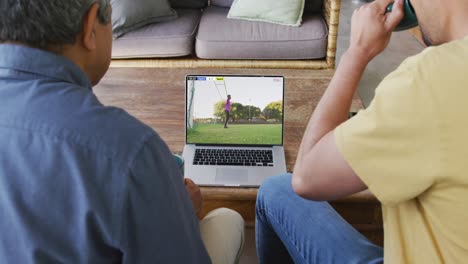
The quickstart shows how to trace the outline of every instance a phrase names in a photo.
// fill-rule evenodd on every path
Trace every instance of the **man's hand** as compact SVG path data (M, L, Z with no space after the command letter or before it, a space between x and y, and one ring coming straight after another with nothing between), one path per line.
M355 10L352 17L351 26L351 35L349 51L358 54L367 63L384 50L388 44L393 30L398 24L404 16L403 4L404 0L396 0L395 1L392 13L386 13L387 6L394 1L394 0L377 0L371 3L366 4Z
M201 211L202 207L203 200L201 195L200 188L190 179L185 178L184 181L185 185L190 197L194 209L197 216L198 218Z

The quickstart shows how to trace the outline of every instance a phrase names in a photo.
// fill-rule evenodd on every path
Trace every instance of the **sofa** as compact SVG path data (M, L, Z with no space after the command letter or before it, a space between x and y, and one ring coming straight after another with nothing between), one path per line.
M172 20L150 24L127 33L113 40L112 66L119 67L164 67L195 68L199 67L220 68L291 68L314 69L334 69L335 63L336 43L339 19L340 0L306 0L301 26L297 27L235 19L228 19L227 15L233 0L207 0L203 5L196 8L179 8L185 6L177 4L177 0L171 0L171 4L177 13L177 18Z

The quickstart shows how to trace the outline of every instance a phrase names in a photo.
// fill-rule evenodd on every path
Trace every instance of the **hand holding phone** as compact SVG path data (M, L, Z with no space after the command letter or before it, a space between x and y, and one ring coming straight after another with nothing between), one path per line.
M394 29L400 22L404 15L404 0L378 0L361 6L354 11L351 22L351 28L350 45L349 50L356 55L355 57L367 63L380 53L387 47ZM387 7L393 3L393 12L389 13L386 13Z
M403 18L393 31L401 31L418 26L418 23L416 15L414 10L409 0L404 0L404 16ZM394 2L387 6L386 13L392 12Z

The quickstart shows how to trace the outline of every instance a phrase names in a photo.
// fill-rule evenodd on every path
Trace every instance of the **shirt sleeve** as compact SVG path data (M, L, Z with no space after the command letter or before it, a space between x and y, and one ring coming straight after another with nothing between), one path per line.
M121 239L123 245L124 263L211 263L209 257L201 239L198 222L183 182L183 178L169 149L158 136L154 135L142 148L138 154L131 168L128 182L127 191L124 195L123 200Z
M374 99L368 108L346 122L337 127L334 133L337 146L345 159L356 173L383 204L395 204L418 196L433 185L438 175L441 161L440 154L440 133L438 133L438 125L440 121L434 110L436 99L431 96L431 87L422 85L425 83L420 76L415 68L414 63L406 62L398 69L383 80L376 90Z

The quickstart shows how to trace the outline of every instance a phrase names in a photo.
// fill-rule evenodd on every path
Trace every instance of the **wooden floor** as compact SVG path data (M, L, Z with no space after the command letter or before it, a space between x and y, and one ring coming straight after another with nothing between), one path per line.
M302 70L280 69L269 70L255 69L169 69L147 68L122 68L112 67L101 82L93 89L103 104L121 107L145 123L154 128L167 143L172 151L176 153L182 152L184 144L185 92L185 74L250 74L281 75L285 76L285 126L284 145L288 171L292 171L298 147L302 138L303 132L310 116L331 79L333 71L327 70ZM331 203L343 216L347 220L360 231L377 243L382 244L382 225L380 208L379 204L369 192L364 192L342 200ZM215 208L226 207L234 209L243 215L248 224L252 227L255 219L254 211L257 188L210 188L206 187L201 189L205 200L203 209L205 213ZM363 107L360 101L356 96L351 110L356 111Z

